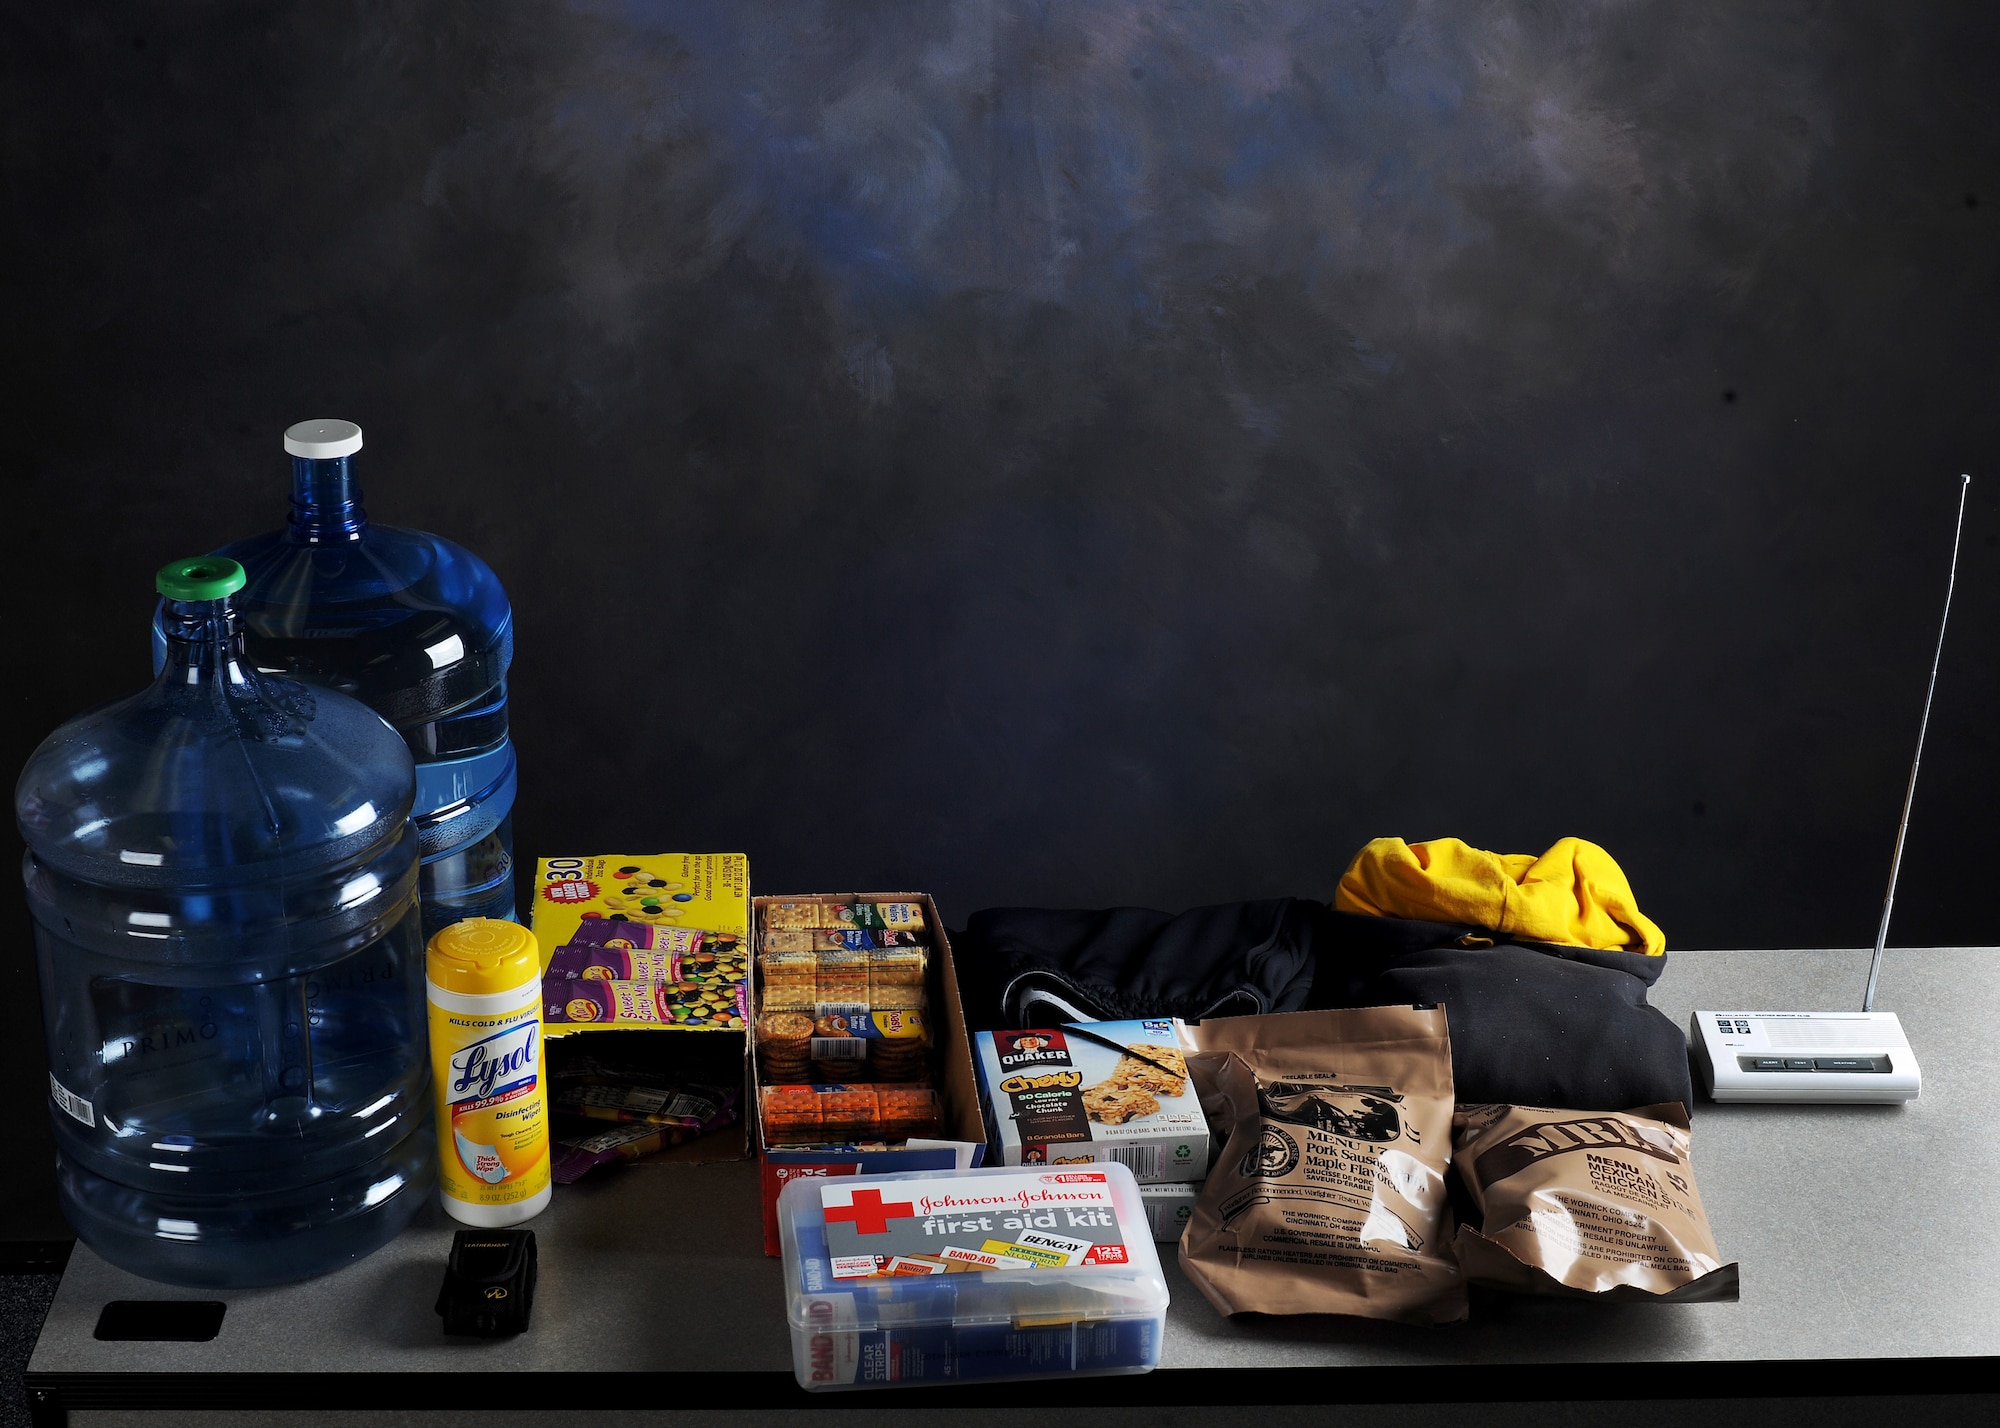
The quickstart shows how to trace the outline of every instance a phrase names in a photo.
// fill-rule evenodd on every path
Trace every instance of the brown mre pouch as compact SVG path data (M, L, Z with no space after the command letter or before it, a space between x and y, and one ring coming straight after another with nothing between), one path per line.
M1692 1177L1689 1120L1682 1105L1673 1102L1624 1112L1597 1113L1502 1105L1460 1107L1454 1122L1455 1156L1460 1177L1481 1211L1483 1226L1459 1228L1455 1247L1467 1280L1526 1292L1625 1301L1708 1302L1738 1299L1738 1265L1722 1262Z
M1445 1011L1402 1006L1207 1019L1187 1031L1198 1052L1187 1059L1216 1134L1227 1142L1211 1169L1180 1244L1180 1264L1221 1313L1335 1313L1429 1324L1462 1320L1467 1312L1463 1281L1450 1255L1445 1171L1449 1162L1453 1088Z

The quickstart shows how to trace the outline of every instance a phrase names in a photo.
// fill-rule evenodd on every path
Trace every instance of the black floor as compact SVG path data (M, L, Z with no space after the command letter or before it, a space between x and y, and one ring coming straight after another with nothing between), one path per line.
M60 1277L58 1273L0 1274L0 1368L0 1428L27 1428L29 1418L22 1375L44 1318L54 1296Z

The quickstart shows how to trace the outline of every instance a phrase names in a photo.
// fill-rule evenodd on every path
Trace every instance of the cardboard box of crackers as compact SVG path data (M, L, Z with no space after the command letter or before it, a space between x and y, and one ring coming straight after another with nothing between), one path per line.
M760 1163L765 1252L779 1255L778 1198L786 1184L797 1178L974 1168L984 1159L985 1142L975 1073L950 945L931 896L912 892L857 892L752 898L753 969L749 985L754 1133Z
M543 961L544 1034L550 1080L559 1112L568 1109L578 1124L602 1122L588 1146L610 1134L634 1136L624 1153L645 1152L649 1160L695 1163L746 1159L753 1151L748 1067L749 877L746 856L739 853L668 853L541 858L530 919ZM707 1117L669 1116L682 1102L713 1108ZM734 1121L702 1134L719 1117ZM657 1137L640 1133L657 1121Z

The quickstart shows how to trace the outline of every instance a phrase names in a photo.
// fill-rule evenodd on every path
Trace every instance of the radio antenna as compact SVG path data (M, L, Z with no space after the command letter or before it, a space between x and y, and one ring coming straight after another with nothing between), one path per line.
M1963 518L1970 477L1962 473L1960 500L1945 602L1917 745L1896 836L1888 885L1862 1006L1863 1012L1872 1012L1889 928L1897 879L1916 786L1923 744L1931 708L1949 613L1962 532Z

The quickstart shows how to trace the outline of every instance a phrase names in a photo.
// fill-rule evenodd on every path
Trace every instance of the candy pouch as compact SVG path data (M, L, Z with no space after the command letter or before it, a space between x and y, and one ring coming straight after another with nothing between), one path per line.
M1694 1182L1689 1157L1691 1134L1685 1108L1674 1103L1606 1113L1488 1104L1460 1107L1453 1123L1458 1174L1481 1212L1481 1228L1459 1227L1456 1253L1468 1280L1531 1293L1625 1301L1732 1302L1739 1296L1738 1265L1722 1261Z
M705 935L698 930L616 919L585 918L570 935L567 946L616 947L681 954L693 952L701 946Z
M556 1088L552 1100L557 1111L592 1119L703 1130L722 1123L722 1112L733 1110L740 1093L736 1088L695 1085L660 1086L566 1083Z
M735 1122L739 1110L733 1102L717 1111L715 1115L698 1126L660 1126L647 1123L624 1124L556 1134L552 1141L551 1174L556 1184L571 1184L598 1166L620 1160L634 1160L658 1150L681 1143Z
M549 977L658 982L679 980L680 964L677 954L664 949L655 951L611 946L596 946L573 942L555 950L545 975Z
M560 977L551 975L542 980L544 1021L551 1024L591 1024L625 1026L675 1025L695 1029L742 1025L741 984L698 983L693 981L661 982Z

